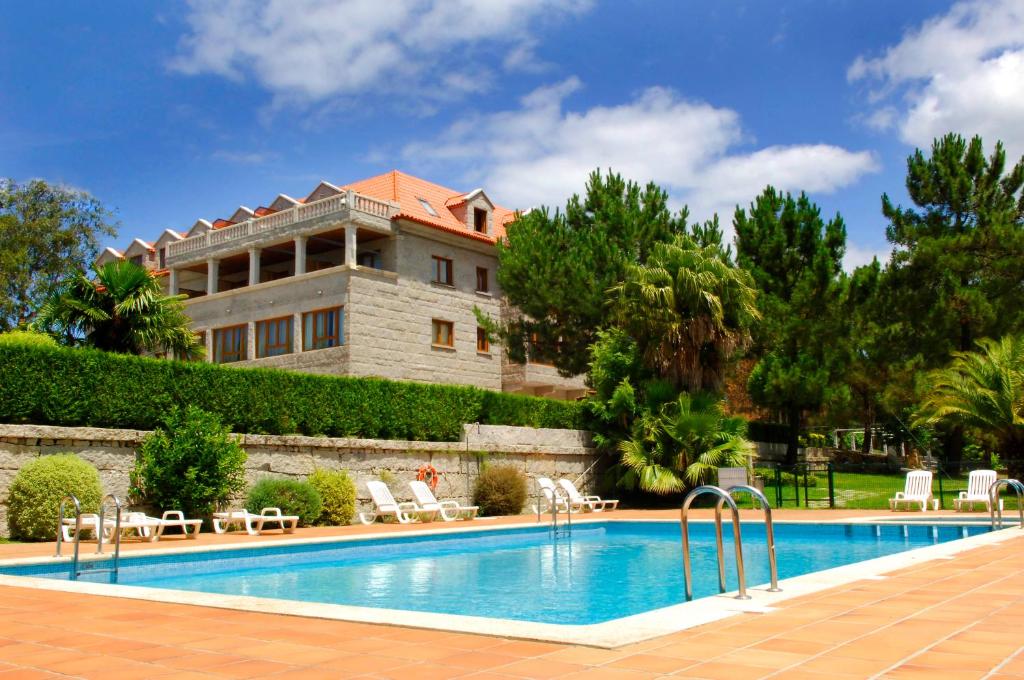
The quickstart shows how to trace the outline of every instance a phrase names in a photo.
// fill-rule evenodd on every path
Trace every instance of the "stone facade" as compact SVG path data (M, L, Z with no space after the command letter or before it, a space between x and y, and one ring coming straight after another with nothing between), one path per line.
M189 294L185 307L196 331L205 333L208 360L228 360L234 365L267 366L324 374L370 376L422 382L472 385L481 388L572 399L587 393L582 377L564 378L547 366L510 367L500 346L479 342L475 308L492 318L502 319L502 292L497 283L496 243L515 214L493 204L481 189L463 194L396 172L341 187L323 181L301 201L281 195L269 206L254 210L241 206L227 219L196 222L185 237L169 229L154 245L137 240L124 256L145 251L145 266L165 274L168 292ZM334 308L341 308L340 347L304 351L304 313ZM258 338L270 337L274 352L287 351L277 339L290 330L290 350L287 354L259 357ZM434 322L452 325L452 346L434 341ZM230 357L218 357L216 331L222 331ZM245 337L245 350L239 359L232 343ZM451 266L452 281L437 273ZM122 256L111 249L103 258ZM321 339L321 346L335 341L334 337Z
M582 478L581 488L593 488L595 455L588 432L576 431L477 425L466 425L461 442L421 442L296 436L238 435L248 455L246 474L249 485L265 476L303 478L316 468L347 470L355 481L361 509L370 509L365 483L388 471L397 481L390 487L399 501L412 500L406 483L415 479L420 466L431 464L443 475L436 492L439 497L469 503L474 481L483 463L500 462L513 465L531 476ZM0 534L7 535L7 491L20 466L41 455L73 452L98 468L104 491L126 497L138 447L148 431L23 425L0 425Z

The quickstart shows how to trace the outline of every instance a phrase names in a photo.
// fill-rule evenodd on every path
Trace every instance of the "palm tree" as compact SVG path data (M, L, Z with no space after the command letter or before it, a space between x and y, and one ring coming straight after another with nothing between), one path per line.
M619 444L623 464L628 470L621 483L628 487L636 486L645 491L661 494L676 492L711 481L715 471L721 466L743 466L751 445L745 438L745 423L742 418L725 416L722 409L722 399L706 391L693 394L682 393L673 401L666 404L655 414L645 413L636 421L632 438Z
M156 353L171 351L181 358L194 358L203 354L198 339L191 329L182 304L185 295L169 296L164 294L159 283L147 269L122 259L94 269L95 278L90 278L83 271L66 280L39 310L34 326L60 335L69 344L83 344L107 351L131 354Z
M950 421L978 429L994 438L1011 477L1019 478L1024 472L1024 337L1008 335L999 340L984 339L977 342L978 352L955 352L952 363L948 367L931 371L926 379L927 395L920 406L916 422L920 424L935 424L942 421Z
M618 321L640 344L644 363L679 388L690 390L719 389L724 381L724 371L731 356L749 340L749 328L760 316L755 304L756 292L753 281L748 273L732 264L719 245L699 246L690 236L678 235L672 243L656 242L646 264L628 265L624 281L610 289Z

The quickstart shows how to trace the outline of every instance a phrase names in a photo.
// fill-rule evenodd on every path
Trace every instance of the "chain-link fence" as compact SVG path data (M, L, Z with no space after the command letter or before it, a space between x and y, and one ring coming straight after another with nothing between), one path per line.
M791 465L775 463L755 465L756 482L763 483L764 494L775 507L839 508L860 509L889 509L889 499L905 489L906 473L888 466L858 463L840 464L828 462ZM967 489L967 471L953 475L940 467L933 472L932 489L933 497L938 500L940 508L952 509L959 493ZM1017 502L1015 494L1003 495L1005 509L1016 509ZM976 509L985 510L981 503Z

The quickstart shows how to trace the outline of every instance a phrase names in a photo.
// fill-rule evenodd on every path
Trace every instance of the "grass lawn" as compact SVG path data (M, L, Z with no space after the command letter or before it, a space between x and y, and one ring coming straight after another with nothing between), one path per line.
M888 509L888 500L905 487L905 474L879 474L846 472L836 471L833 476L836 507L854 509ZM807 486L803 476L794 479L792 475L784 475L782 487L782 507L795 507L798 493L800 507L828 507L828 478L826 473L807 474ZM941 481L942 508L951 509L958 492L967 488L967 474L952 476L943 473ZM765 477L765 494L774 506L777 497L774 476L769 472ZM1017 510L1017 500L1015 494L1007 494L1003 489L1004 510ZM940 499L940 481L937 474L933 481L933 496ZM982 505L976 503L975 508L983 509Z

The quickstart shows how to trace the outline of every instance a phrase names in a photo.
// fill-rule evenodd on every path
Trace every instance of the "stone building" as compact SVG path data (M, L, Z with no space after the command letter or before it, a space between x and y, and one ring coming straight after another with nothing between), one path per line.
M323 181L304 199L279 194L269 205L256 208L239 207L228 219L199 220L184 234L168 229L153 244L137 239L122 253L108 247L97 263L126 257L165 279L168 292L187 294L186 309L205 345L207 361L240 365L277 367L315 373L379 377L426 382L466 384L488 389L573 399L586 393L582 378L562 378L553 367L535 362L511 366L501 348L491 345L475 317L474 307L497 319L506 307L496 280L496 243L515 213L494 204L482 189L461 193L397 171L340 186Z

